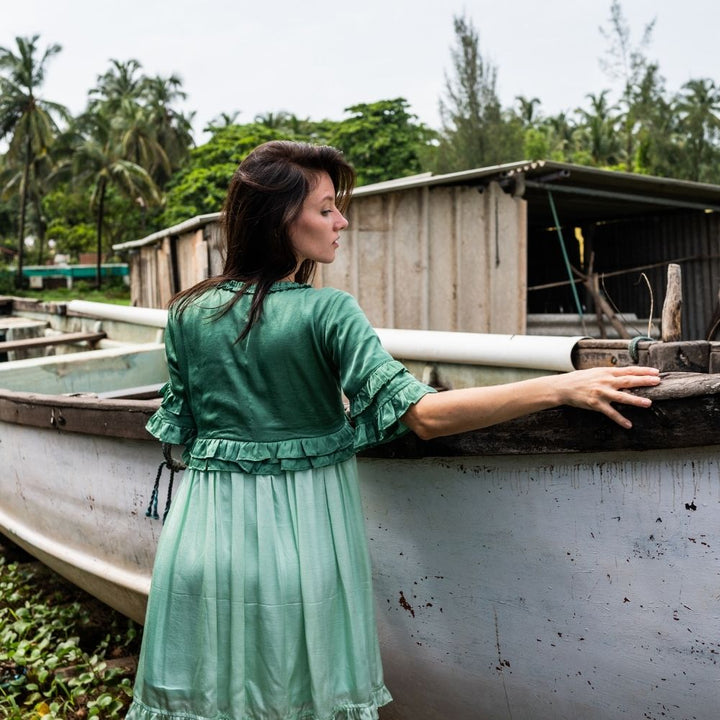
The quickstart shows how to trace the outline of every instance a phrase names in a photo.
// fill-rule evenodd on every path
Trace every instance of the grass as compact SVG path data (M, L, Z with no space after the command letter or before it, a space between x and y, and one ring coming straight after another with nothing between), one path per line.
M72 289L62 287L54 289L38 290L14 290L7 293L15 296L35 299L48 302L65 302L75 299L123 305L130 305L130 289L123 284L110 284L98 290L81 281L76 283Z
M88 718L114 719L124 717L131 700L135 657L139 651L140 629L135 623L103 605L39 563L29 561L16 551L0 545L0 716L5 720L82 720Z

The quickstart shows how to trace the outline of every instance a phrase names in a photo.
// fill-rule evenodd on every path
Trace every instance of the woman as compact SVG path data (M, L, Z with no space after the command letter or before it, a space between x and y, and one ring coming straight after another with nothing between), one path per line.
M610 403L648 406L650 401L625 392L628 388L659 383L656 370L645 368L606 369L577 372L498 387L432 393L384 351L363 313L348 293L309 286L316 263L332 263L347 221L344 216L355 177L352 169L335 149L275 141L258 147L241 163L232 180L224 208L227 256L223 273L179 294L172 303L165 340L170 377L161 407L148 424L149 431L164 442L184 444L188 470L161 533L130 720L193 718L203 720L372 720L391 698L383 683L374 619L370 566L356 477L355 453L362 448L394 438L410 428L424 438L478 428L551 406L570 404L600 411L627 428L631 425ZM349 419L343 407L342 393L350 400Z

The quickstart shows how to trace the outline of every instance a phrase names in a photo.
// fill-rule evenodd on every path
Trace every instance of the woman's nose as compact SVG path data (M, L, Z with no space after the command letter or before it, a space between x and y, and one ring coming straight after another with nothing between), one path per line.
M342 213L338 213L339 217L337 222L336 224L338 229L341 230L346 228L349 224L348 220L347 219Z

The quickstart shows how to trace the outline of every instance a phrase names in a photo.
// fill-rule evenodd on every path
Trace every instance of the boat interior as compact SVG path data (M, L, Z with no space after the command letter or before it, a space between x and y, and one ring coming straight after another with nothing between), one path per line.
M137 399L157 397L157 391L167 379L163 339L163 328L161 322L139 323L135 317L101 318L73 310L72 303L45 303L15 298L0 298L0 387L6 390L56 395L90 395L96 397Z

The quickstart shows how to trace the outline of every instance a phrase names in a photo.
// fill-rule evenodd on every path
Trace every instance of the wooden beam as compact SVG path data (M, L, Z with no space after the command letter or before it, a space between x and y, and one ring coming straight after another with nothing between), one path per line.
M61 344L67 344L81 342L87 342L91 345L106 337L106 332L98 332L90 333L78 332L76 333L67 333L56 335L51 335L34 338L30 338L0 342L0 353L11 351L50 346Z

